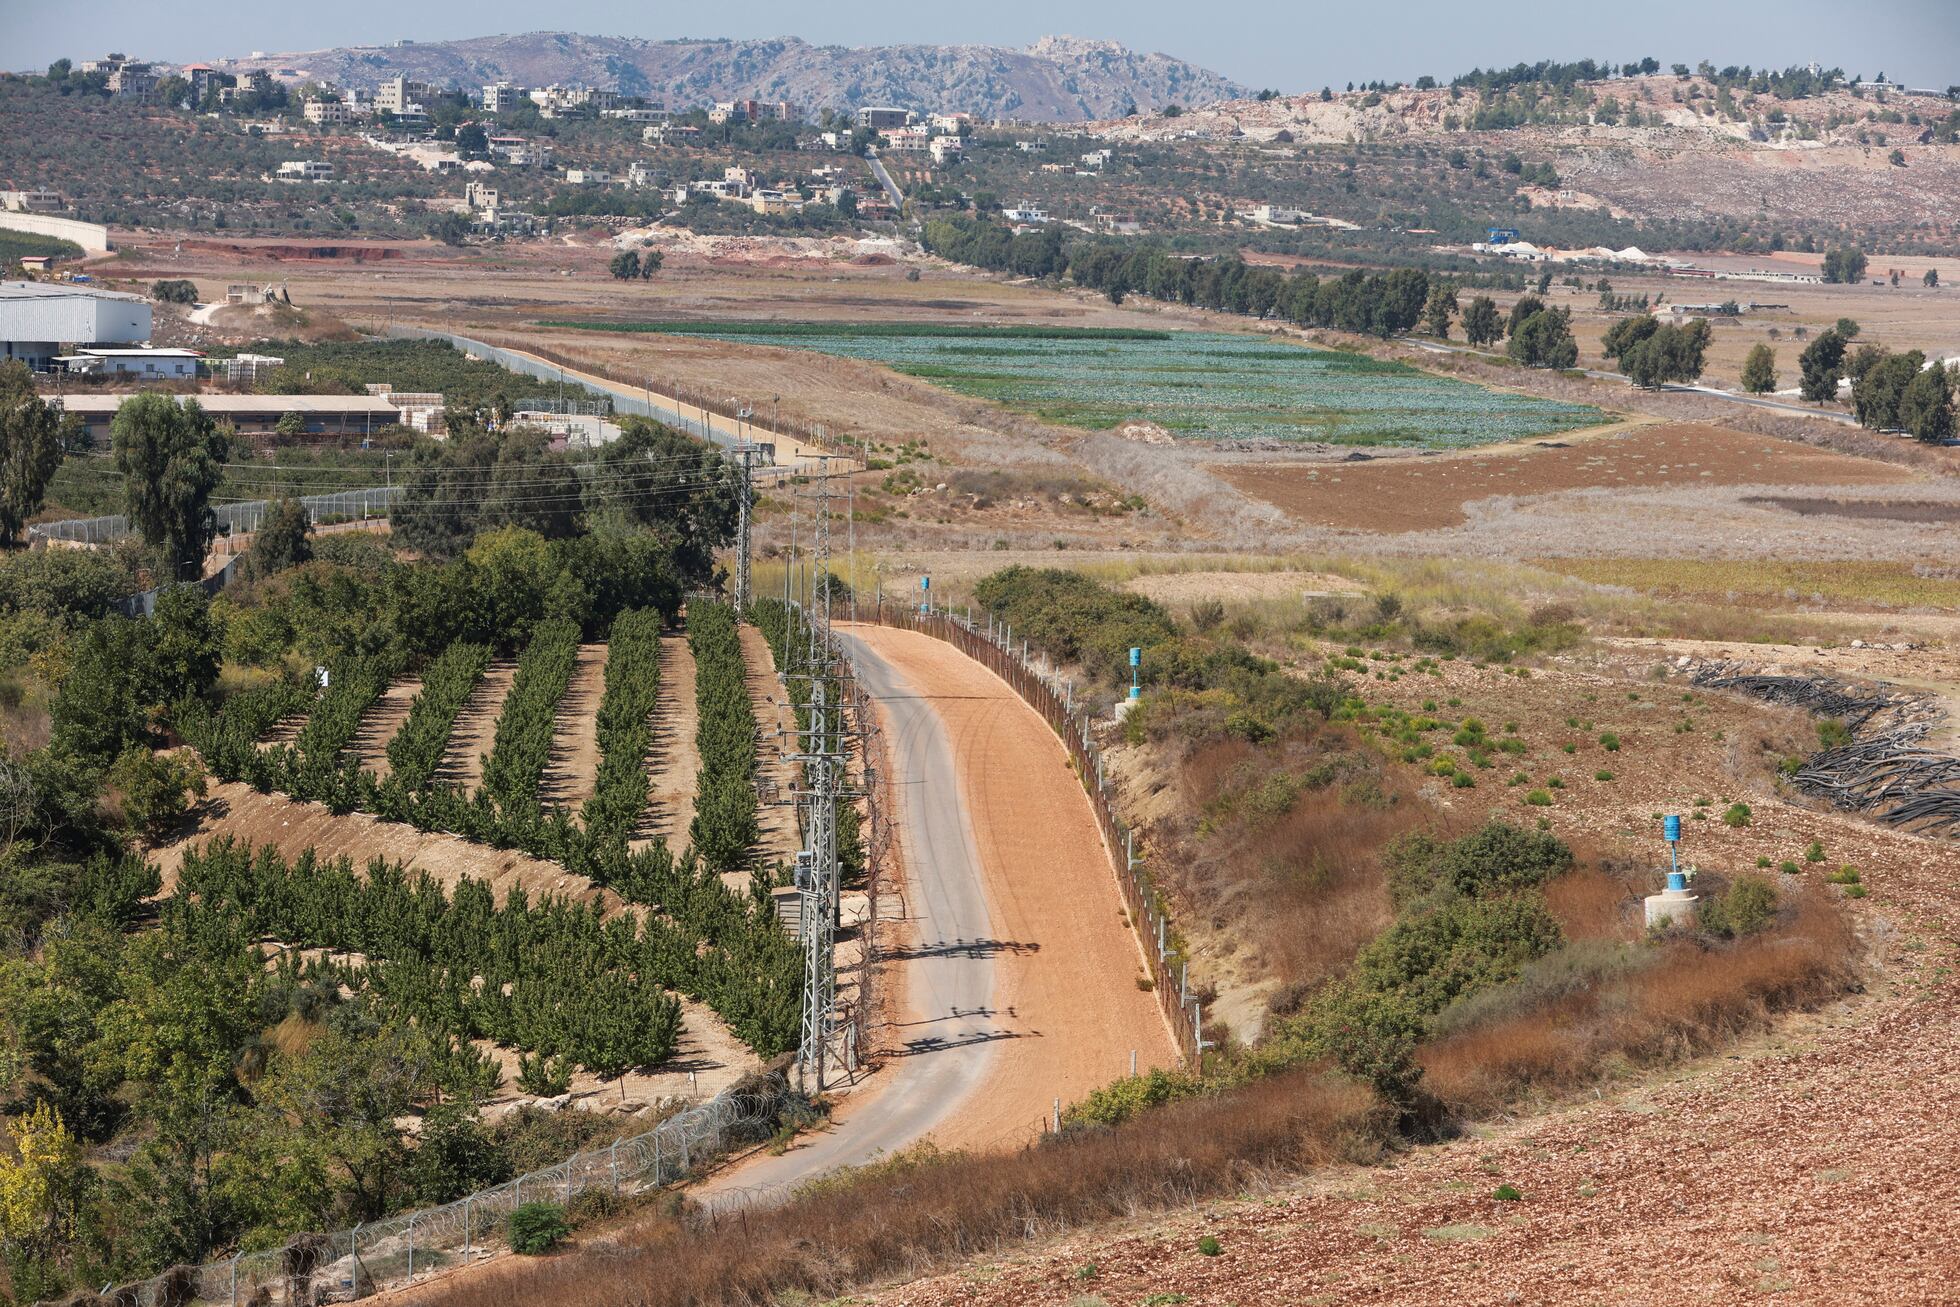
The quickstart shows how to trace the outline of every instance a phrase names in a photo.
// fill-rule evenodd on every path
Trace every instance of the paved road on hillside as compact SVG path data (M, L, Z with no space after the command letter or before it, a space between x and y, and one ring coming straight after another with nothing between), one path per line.
M904 195L890 175L881 159L874 155L866 155L866 161L893 205L902 212L904 203Z
M839 1124L778 1157L758 1160L707 1181L694 1195L716 1209L781 1200L794 1186L822 1173L903 1149L928 1134L983 1080L998 1041L1008 1034L991 1010L995 985L991 924L974 837L959 799L959 776L946 724L930 700L855 636L839 633L866 691L884 714L894 797L911 882L906 897L917 951L906 963L905 1017L887 1044L899 1048L879 1077L884 1083L865 1102L849 1103Z

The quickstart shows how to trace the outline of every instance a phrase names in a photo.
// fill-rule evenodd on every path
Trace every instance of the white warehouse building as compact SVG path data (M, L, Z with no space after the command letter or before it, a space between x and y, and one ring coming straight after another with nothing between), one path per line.
M37 371L46 371L63 345L92 346L141 344L150 338L152 326L151 304L141 296L63 284L0 281L0 359L20 359Z

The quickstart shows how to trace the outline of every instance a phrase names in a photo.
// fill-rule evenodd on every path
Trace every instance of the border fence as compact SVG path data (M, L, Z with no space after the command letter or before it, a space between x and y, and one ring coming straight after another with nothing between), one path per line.
M299 502L308 511L310 524L317 525L385 516L394 498L403 493L403 486L363 488L299 496ZM79 544L107 544L136 533L126 516L117 514L49 522L27 527L28 541L57 541ZM256 500L217 505L213 510L221 534L255 532L276 501Z
M744 1082L635 1136L624 1138L439 1207L422 1209L326 1234L301 1234L275 1249L240 1253L225 1261L174 1268L150 1279L104 1292L96 1301L116 1307L188 1307L192 1304L224 1304L228 1307L300 1307L358 1300L444 1270L484 1259L507 1249L506 1228L511 1213L528 1202L566 1204L583 1193L633 1194L673 1184L736 1147L770 1137L791 1094L781 1076L771 1075Z
M1203 1039L1201 1002L1190 993L1188 963L1173 964L1170 923L1142 861L1136 854L1134 834L1119 818L1104 772L1102 750L1096 745L1087 703L1076 700L1072 683L1035 664L1025 637L1017 650L1011 628L990 621L976 625L969 610L965 617L940 607L912 608L881 597L868 614L861 606L858 620L916 631L944 640L999 675L1054 728L1063 741L1089 797L1109 853L1116 882L1150 961L1155 995L1184 1057L1196 1063L1211 1044Z

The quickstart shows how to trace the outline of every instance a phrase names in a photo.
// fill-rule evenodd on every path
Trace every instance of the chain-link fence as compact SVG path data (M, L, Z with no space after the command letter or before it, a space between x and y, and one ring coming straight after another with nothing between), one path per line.
M173 1269L149 1280L108 1291L98 1301L118 1307L187 1307L196 1303L288 1307L354 1301L446 1269L488 1258L506 1250L508 1219L522 1205L537 1202L565 1205L584 1192L626 1196L676 1183L736 1147L769 1138L791 1098L783 1079L772 1075L745 1082L638 1135L625 1138L440 1207L418 1210L331 1233L298 1235L279 1248L239 1254L226 1261Z
M314 526L385 516L394 498L402 493L402 487L383 486L301 496L299 500ZM125 515L107 515L38 524L28 527L28 540L57 540L70 543L107 544L135 533ZM260 500L217 505L213 510L221 534L249 533L257 530L276 501Z

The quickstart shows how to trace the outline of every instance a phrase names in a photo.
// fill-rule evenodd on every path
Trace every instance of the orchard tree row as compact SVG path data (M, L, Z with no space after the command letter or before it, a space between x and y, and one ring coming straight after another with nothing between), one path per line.
M705 599L691 602L688 611L689 641L696 661L697 743L701 767L697 788L696 809L690 833L693 848L717 872L744 864L758 835L757 802L754 780L757 755L757 724L747 687L746 671L735 612L727 603Z
M625 914L606 920L598 907L547 898L533 905L521 889L513 889L500 907L487 883L465 877L450 896L424 872L411 881L401 866L376 858L358 875L347 858L323 863L309 851L289 863L271 844L253 854L251 847L223 838L185 855L174 906L185 912L237 913L257 936L275 938L292 947L362 955L361 963L344 966L338 979L356 989L368 988L417 1027L572 1060L609 1079L665 1060L673 1051L679 1028L679 1005L660 980L689 945L668 924L650 915L642 926Z
M521 821L535 820L541 812L539 790L553 738L557 706L569 683L578 656L579 628L567 619L541 623L518 664L514 680L502 706L491 752L483 762L481 793L487 794L499 815Z
M646 764L652 737L651 718L658 694L661 619L655 610L636 610L623 614L614 623L610 636L603 697L597 714L596 734L600 757L593 795L582 808L582 823L590 846L616 857L626 849L629 836L646 805L649 786Z
M393 776L410 792L423 791L435 777L446 751L456 718L488 667L491 651L486 644L456 640L434 659L423 672L420 690L412 702L408 716L388 744L386 750Z

